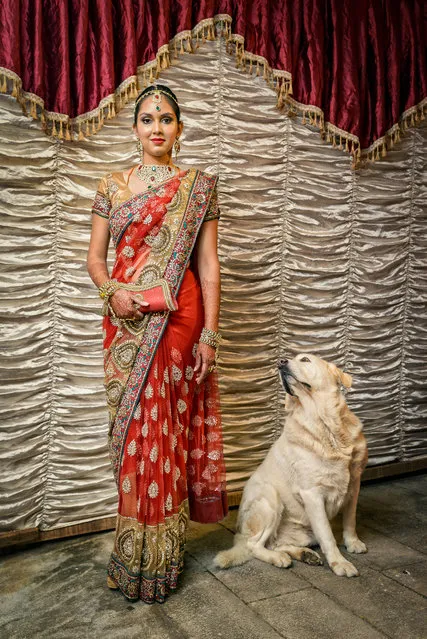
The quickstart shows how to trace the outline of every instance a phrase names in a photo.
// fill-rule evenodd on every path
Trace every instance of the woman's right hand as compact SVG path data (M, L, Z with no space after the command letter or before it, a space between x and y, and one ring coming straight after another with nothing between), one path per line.
M140 300L137 293L123 289L117 289L110 298L110 304L116 316L123 319L141 319L144 315L143 308L150 305L146 302Z

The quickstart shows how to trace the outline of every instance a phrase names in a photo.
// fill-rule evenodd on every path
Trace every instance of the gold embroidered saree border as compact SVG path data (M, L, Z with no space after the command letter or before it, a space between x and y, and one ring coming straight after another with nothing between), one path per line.
M180 506L178 512L153 527L139 522L136 518L117 515L116 535L113 550L108 567L108 573L124 595L131 600L141 599L148 603L158 602L163 603L168 593L176 589L179 574L183 569L186 532L189 517L188 512L188 501L184 500Z

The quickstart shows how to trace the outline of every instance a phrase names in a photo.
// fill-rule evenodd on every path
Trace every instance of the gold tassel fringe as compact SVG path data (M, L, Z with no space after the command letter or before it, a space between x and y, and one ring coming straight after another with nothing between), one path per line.
M137 69L143 89L154 82L162 72L173 64L172 58L176 58L185 53L193 53L203 42L216 40L217 36L225 39L227 52L235 57L236 65L241 71L258 77L262 76L269 86L277 92L277 109L286 111L288 117L302 116L302 124L319 129L320 136L334 147L352 155L352 167L357 168L369 161L376 161L387 156L387 152L400 141L402 133L424 120L427 109L427 97L419 104L405 112L400 119L386 134L367 149L361 150L359 138L324 121L324 114L320 108L301 104L292 99L292 78L289 72L272 69L266 59L245 50L243 36L231 33L232 17L226 14L221 14L209 19L203 20L191 31L184 31L174 37L168 45L163 45L157 53L156 58ZM22 80L14 73L0 66L0 92L12 95L21 105L23 112L34 119L40 119L46 132L57 139L69 141L74 139L81 140L97 133L103 126L105 120L112 119L130 101L138 95L138 80L136 76L131 77L120 85L114 94L102 100L99 107L91 112L72 119L68 115L46 112L43 100L37 96L22 91Z

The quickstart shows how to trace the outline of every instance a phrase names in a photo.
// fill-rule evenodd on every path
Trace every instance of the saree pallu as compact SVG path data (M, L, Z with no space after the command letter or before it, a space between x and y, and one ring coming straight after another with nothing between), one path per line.
M206 523L219 521L226 515L227 509L218 386L216 372L211 373L203 384L197 386L193 370L199 337L204 324L204 313L200 285L191 263L191 255L203 220L216 218L216 177L190 168L156 188L138 195L125 192L126 186L113 176L103 179L94 204L94 212L109 218L110 232L118 253L112 275L119 281L149 286L164 278L177 298L179 310L144 314L141 320L122 320L104 317L104 346L105 380L110 417L109 448L119 494L118 514L115 541L107 572L126 597L151 603L164 601L167 594L177 588L178 573L182 570L187 518Z

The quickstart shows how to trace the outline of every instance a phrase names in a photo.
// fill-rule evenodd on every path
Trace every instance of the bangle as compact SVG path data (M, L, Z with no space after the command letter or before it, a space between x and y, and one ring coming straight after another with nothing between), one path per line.
M217 351L221 338L220 334L217 332L207 328L203 328L198 342L204 343L212 347Z
M109 279L102 284L98 289L101 299L108 300L120 286L120 283L115 279Z

